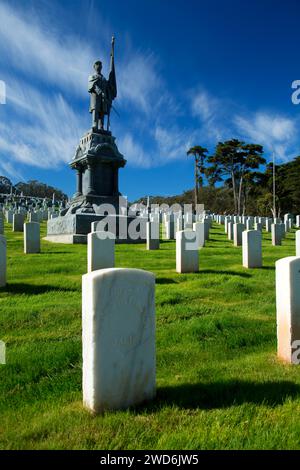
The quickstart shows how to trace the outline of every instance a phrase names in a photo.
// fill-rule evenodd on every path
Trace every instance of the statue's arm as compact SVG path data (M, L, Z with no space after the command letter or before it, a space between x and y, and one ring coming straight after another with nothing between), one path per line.
M88 89L89 93L93 93L95 91L95 87L97 79L94 78L94 76L90 76L88 82Z
M98 77L91 76L89 79L88 91L91 93L95 93L98 95L100 95L102 91L101 88L98 83L99 80Z

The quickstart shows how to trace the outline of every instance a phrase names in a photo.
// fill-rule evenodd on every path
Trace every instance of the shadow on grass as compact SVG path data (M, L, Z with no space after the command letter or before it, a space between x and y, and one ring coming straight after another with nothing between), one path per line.
M246 381L235 380L233 381L216 382L207 384L187 384L158 388L156 399L151 403L142 407L145 411L153 412L157 407L168 406L177 406L183 409L212 409L223 408L250 403L272 407L282 405L287 398L295 398L300 396L300 386L288 381L278 381L261 383L257 383Z
M0 288L0 292L4 292L16 294L41 295L45 293L54 291L67 292L75 292L79 289L68 287L57 286L51 285L35 285L23 283L18 283L14 284L8 284L4 287Z
M156 278L156 284L177 284L177 281L173 280L175 279L165 278Z
M202 274L214 274L236 276L247 278L252 277L252 275L248 273L239 272L226 270L227 271L221 270L210 270L206 269L204 270L200 270L199 273Z
M70 254L74 255L75 254L71 251L43 251L43 254L46 255L57 254L55 255L66 254Z
M268 270L273 270L274 271L275 270L275 266L263 266L259 269Z

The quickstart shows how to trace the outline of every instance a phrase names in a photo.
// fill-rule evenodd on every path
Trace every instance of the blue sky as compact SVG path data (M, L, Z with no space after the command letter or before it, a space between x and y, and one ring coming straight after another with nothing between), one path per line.
M114 102L120 116L113 113L111 126L120 150L128 161L126 168L120 171L120 189L131 201L143 195L166 195L177 194L193 186L192 160L186 157L186 150L192 145L203 145L212 153L217 141L233 137L264 145L266 158L270 160L273 149L278 161L287 161L300 154L300 138L299 133L300 107L291 103L292 82L300 78L300 63L299 56L300 30L298 24L300 4L297 0L184 0L82 0L68 1L42 0L0 1L0 80L5 81L7 92L6 105L0 105L0 173L8 176L15 183L21 180L37 179L60 188L70 195L75 191L75 176L66 164L71 160L80 137L90 127L89 100L87 79L96 58L103 60L105 76L108 71L111 35L116 35L116 68L118 84L118 99Z

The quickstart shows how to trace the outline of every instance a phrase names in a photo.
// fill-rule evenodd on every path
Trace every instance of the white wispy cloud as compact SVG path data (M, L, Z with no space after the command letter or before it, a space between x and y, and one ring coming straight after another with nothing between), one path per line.
M20 171L13 165L8 161L6 161L0 160L0 170L2 175L5 175L10 178L20 181L20 180L23 181L25 180L22 172Z
M226 114L230 104L224 100L214 96L202 88L197 90L193 90L190 94L191 106L192 115L199 119L200 125L198 134L200 139L204 141L204 146L229 138L231 129ZM227 125L223 125L225 121Z
M145 152L144 148L132 134L126 131L118 140L118 147L120 151L124 154L125 159L127 159L129 164L140 167L147 168L153 166L153 162L152 157L150 152Z
M237 103L217 97L213 96L204 89L201 89L191 95L191 112L199 119L200 125L198 136L198 140L205 143L207 145L231 138L240 138L241 140L250 141L263 145L266 153L275 152L277 160L282 162L290 160L299 153L299 143L296 130L299 124L297 119L288 117L271 111L259 111L252 113L246 110L241 111Z
M7 97L12 106L14 125L9 121L0 123L0 151L2 155L9 155L12 161L41 168L50 168L57 167L62 163L70 161L75 151L75 146L82 134L85 127L85 121L78 115L74 111L60 94L46 95L28 85L24 90L19 82L10 80L7 90Z
M81 95L85 93L87 82L87 75L93 62L95 56L89 45L84 41L75 36L67 36L62 33L54 33L50 28L42 30L40 24L36 19L14 9L5 3L0 3L0 16L1 20L0 37L0 54L2 57L2 61L8 61L10 65L15 67L18 71L47 83L52 83L55 87L74 92Z
M220 100L212 96L205 90L201 89L196 92L192 95L191 105L192 111L194 115L199 117L202 121L209 121L215 119L220 111L221 105Z
M264 146L266 151L275 152L276 156L279 161L286 161L296 156L300 152L299 143L297 140L297 128L299 124L296 119L292 119L292 118L270 112L258 112L248 116L235 116L234 121L237 130L243 139L249 139Z
M154 131L154 136L157 146L158 150L159 160L161 163L176 159L185 158L186 156L186 152L193 144L194 139L196 139L195 132L187 129L180 129L176 126L170 127L168 128L160 126L157 126Z
M151 54L144 55L140 53L135 53L123 61L119 71L119 98L134 103L139 109L146 113L153 112L157 99L157 94L162 85L161 80L156 71L156 62L155 57Z

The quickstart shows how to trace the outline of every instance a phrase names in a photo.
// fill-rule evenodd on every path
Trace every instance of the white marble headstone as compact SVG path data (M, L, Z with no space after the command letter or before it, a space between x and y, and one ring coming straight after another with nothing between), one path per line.
M276 299L277 321L277 333L278 357L283 360L289 363L300 363L299 354L297 356L297 350L300 346L300 287L300 257L292 257L294 256L281 259L276 262Z
M83 357L83 401L85 406L94 413L100 413L108 409L120 409L139 404L155 396L156 369L155 348L155 278L152 273L136 269L113 268L95 271L84 275L82 279L82 323Z

